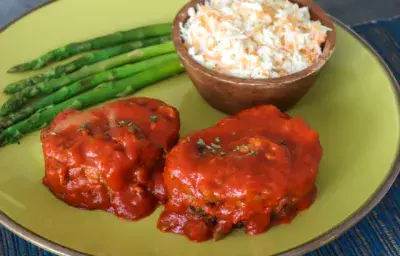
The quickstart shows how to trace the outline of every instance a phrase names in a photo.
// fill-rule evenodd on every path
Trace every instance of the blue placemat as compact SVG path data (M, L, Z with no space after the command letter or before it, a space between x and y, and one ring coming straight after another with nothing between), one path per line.
M315 251L308 254L309 256L320 255L343 255L350 256L355 255L400 256L400 177L398 177L395 183L383 200L376 206L372 212L353 228L331 243ZM354 26L353 29L368 41L384 59L392 70L398 81L400 81L400 17L392 20L371 22ZM54 254L46 252L27 242L19 238L3 228L0 228L0 256L40 255L51 256Z

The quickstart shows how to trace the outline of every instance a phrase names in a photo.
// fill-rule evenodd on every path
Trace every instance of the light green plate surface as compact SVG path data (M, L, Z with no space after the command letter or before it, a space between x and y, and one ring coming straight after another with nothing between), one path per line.
M313 249L333 238L363 215L383 194L394 177L394 170L388 181L384 184L391 172L392 165L396 157L399 138L399 115L396 94L390 77L378 60L370 50L343 27L337 26L337 49L328 65L319 78L315 88L289 113L302 117L319 132L324 152L317 181L319 192L316 202L310 209L302 213L289 225L281 225L262 235L250 237L238 232L218 242L192 243L183 237L159 232L156 228L156 221L160 211L156 211L151 217L137 222L127 222L100 211L91 212L75 209L57 200L41 183L44 166L38 132L23 139L21 145L13 145L0 149L0 210L11 219L0 214L0 220L7 226L31 241L64 253L69 251L22 230L15 223L51 241L75 250L96 255L163 255L167 256L184 255L272 255L295 248L320 236L335 227L334 231L306 245L296 249L295 253ZM77 40L81 40L115 31L152 23L171 21L177 11L187 1L181 0L112 0L62 0L44 7L20 20L0 34L0 90L8 83L24 77L20 75L9 75L4 73L9 67L37 56L52 48ZM178 77L143 90L135 95L158 98L178 108L182 119L182 134L212 125L223 115L209 107L199 96L186 75ZM365 209L366 202L375 198ZM341 223L352 216L352 220ZM0 102L6 98L1 95ZM380 192L375 194L382 185Z

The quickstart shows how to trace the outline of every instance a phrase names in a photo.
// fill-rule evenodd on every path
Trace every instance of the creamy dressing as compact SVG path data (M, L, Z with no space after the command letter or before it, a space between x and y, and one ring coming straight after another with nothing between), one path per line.
M325 41L330 28L323 26L320 21L312 21L307 7L303 7L285 0L207 0L204 5L199 5L195 8L190 8L188 12L189 18L185 24L181 24L181 35L185 42L188 52L197 62L210 69L229 75L245 78L275 78L298 72L312 65L322 53L321 46Z

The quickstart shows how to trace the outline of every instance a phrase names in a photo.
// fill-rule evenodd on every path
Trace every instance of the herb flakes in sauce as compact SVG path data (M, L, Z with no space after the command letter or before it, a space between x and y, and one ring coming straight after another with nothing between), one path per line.
M191 205L190 204L189 209L192 213L197 215L202 216L206 215L206 214L202 208L201 207L197 207L197 208Z
M78 130L79 131L85 131L87 129L88 125L89 124L85 121Z
M153 115L149 117L149 120L153 122L157 122L158 120L158 116L157 115Z
M221 149L221 146L213 143L209 144L212 145L210 146L216 149Z
M206 206L211 207L215 207L216 205L216 203L211 201L207 201L206 204Z
M141 130L137 125L133 124L129 127L129 131L132 132L133 132L137 134L139 138L144 138L144 136Z
M196 143L196 145L200 155L203 156L206 154L206 149L210 150L213 155L217 155L218 154L218 150L221 150L222 148L221 146L214 143L210 143L209 145L205 144L207 143L201 138L200 137ZM226 153L221 151L219 154L222 156L226 155ZM189 138L188 141L190 142ZM218 140L219 142L219 139Z
M198 150L199 155L204 156L206 153L206 145L204 140L200 138L199 138L197 142L196 141L196 146Z
M200 137L196 143L198 146L202 146L205 147L206 145L205 141L201 138Z
M132 121L126 120L122 120L118 122L118 127L129 126L131 126L133 124Z
M246 156L250 156L255 155L253 156L258 156L259 153L258 152L254 150L249 150L251 151L247 153Z
M246 156L257 156L259 153L256 151L252 149L250 149L248 145L244 144L242 145L237 145L233 151L234 152L239 152L246 153L245 157Z
M135 124L132 121L128 120L122 120L118 122L118 127L121 127L128 126L130 132L134 132L140 138L144 138L144 134L143 134L141 129Z

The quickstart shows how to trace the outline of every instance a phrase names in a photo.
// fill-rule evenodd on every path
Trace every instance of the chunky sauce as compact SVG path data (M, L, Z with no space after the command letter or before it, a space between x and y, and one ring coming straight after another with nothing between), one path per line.
M153 212L157 204L166 200L165 195L162 172L165 160L165 155L178 141L180 124L178 111L160 101L146 98L134 98L114 102L88 112L81 112L74 110L67 110L59 114L54 120L51 125L42 131L41 136L45 160L45 176L42 181L56 197L75 207L87 209L102 209L125 219L134 220L142 218Z
M163 231L183 234L193 241L204 241L211 238L218 239L230 232L233 227L244 228L247 234L252 235L264 232L274 224L289 223L299 211L308 208L314 200L316 193L314 184L322 151L317 133L310 129L300 118L291 118L272 106L261 106L241 112L236 116L223 119L215 126L186 136L168 155L164 172L165 187L168 198L165 208L158 221L158 228Z

